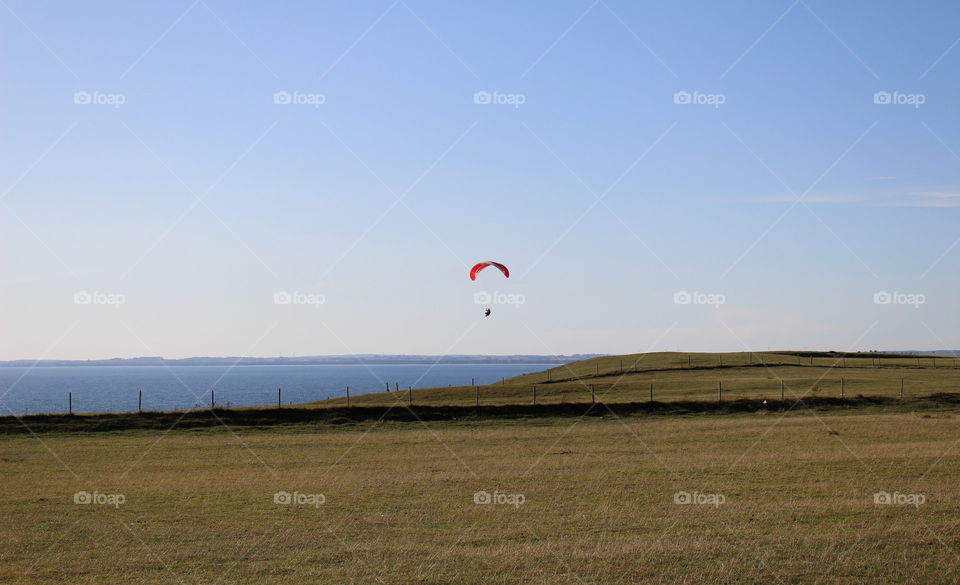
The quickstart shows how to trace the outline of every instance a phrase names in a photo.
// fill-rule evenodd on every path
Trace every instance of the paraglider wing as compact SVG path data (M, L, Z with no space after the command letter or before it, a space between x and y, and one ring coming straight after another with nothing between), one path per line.
M470 279L475 280L478 273L485 268L489 266L493 266L500 270L504 275L505 277L509 278L509 269L503 264L491 261L486 261L484 262L479 262L472 267L470 271Z

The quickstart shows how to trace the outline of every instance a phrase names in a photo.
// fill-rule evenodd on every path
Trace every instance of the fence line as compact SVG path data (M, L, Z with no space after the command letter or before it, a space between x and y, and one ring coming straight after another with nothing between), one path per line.
M486 391L492 391L493 401L498 404L522 403L520 396L524 388L529 388L530 404L552 403L551 398L559 399L561 403L578 402L577 396L585 390L590 394L589 401L594 404L607 398L611 393L622 398L630 396L632 401L640 400L645 385L647 401L655 401L655 384L659 387L661 400L672 401L707 399L711 390L680 380L614 382L605 387L594 382L587 384L581 379L562 381L544 385L536 384L507 384L502 380L493 384L458 387L473 391L472 402L478 407L482 406ZM768 388L757 384L755 380L716 380L715 400L722 403L725 398L762 398L778 388L780 401L786 401L786 392L792 385L805 387L799 395L824 396L830 393L819 394L824 386L837 384L834 396L845 399L850 382L863 390L857 395L870 395L874 396L893 395L904 398L907 390L906 377L890 380L852 379L842 376L838 378L780 379ZM916 380L916 387L921 393L926 385L933 385L929 392L943 391L950 392L951 388L944 389L941 380ZM439 398L437 404L454 404L460 402L471 402L468 394L459 399L455 389L454 394ZM451 387L424 388L423 403L431 403L430 391L450 392ZM208 407L195 404L193 408L225 408L216 403L215 389L211 389ZM357 404L347 384L344 393L346 406L351 407ZM140 387L137 391L137 413L143 413L144 390ZM503 390L515 390L519 394L513 402L504 402ZM67 413L74 414L72 391L67 391ZM414 405L414 388L408 385L406 400L408 405ZM282 388L277 388L277 409L283 408ZM399 392L399 382L394 384L394 392ZM366 401L370 406L379 405L373 401ZM386 381L385 386L389 392L390 384ZM746 387L737 390L739 383ZM226 407L232 407L228 401Z

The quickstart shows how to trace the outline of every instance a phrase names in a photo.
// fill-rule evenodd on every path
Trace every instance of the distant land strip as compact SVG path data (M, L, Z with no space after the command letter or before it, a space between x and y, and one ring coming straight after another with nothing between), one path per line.
M604 356L608 354L536 355L446 355L440 356L420 355L358 354L346 355L283 357L196 357L176 359L157 357L116 358L93 360L31 360L27 359L0 361L0 367L67 366L146 366L273 365L420 365L424 364L461 365L562 364L580 360Z

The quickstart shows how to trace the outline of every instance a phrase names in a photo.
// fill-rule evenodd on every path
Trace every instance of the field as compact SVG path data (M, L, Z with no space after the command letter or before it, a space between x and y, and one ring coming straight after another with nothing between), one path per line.
M353 406L387 406L412 403L423 405L482 405L591 403L595 400L610 403L740 400L777 400L794 401L802 398L871 396L892 398L929 396L934 393L960 393L960 360L954 358L909 356L886 354L833 354L824 352L774 353L669 353L665 352L594 358L506 380L493 385L401 390L350 397ZM317 407L346 406L346 397L311 403Z
M0 536L0 582L33 583L640 583L954 583L958 576L960 474L956 412L940 408L923 414L766 414L675 417L594 417L516 422L495 421L359 424L332 431L295 427L235 434L223 428L160 434L135 431L0 438L4 529ZM75 504L78 491L95 492L102 503ZM875 504L875 493L897 494L895 504ZM291 504L274 503L277 492L297 493Z
M743 361L712 355L648 354L621 374L619 358L600 358L482 388L484 409L468 408L477 390L471 387L396 392L334 400L294 409L244 409L182 413L39 417L5 422L0 442L0 513L0 583L409 583L428 584L571 583L955 583L960 577L960 412L955 383L960 371L942 363L850 363L812 363L805 356L743 354ZM519 406L536 383L539 403ZM654 383L658 402L646 402L649 383ZM839 400L839 377L843 376L848 398ZM718 378L724 383L723 403L715 392ZM899 379L910 381L900 399Z

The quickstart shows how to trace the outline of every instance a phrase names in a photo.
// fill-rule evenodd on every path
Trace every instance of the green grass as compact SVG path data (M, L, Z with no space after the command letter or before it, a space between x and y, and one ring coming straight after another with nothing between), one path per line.
M890 368L922 369L939 367L943 369L960 367L960 359L896 354L801 351L773 352L698 353L678 352L659 352L592 358L552 368L541 373L534 373L512 379L529 383L587 378L601 376L619 375L625 373L670 370L709 369L737 366L769 366L778 365L873 369Z
M0 436L0 515L0 583L382 583L457 584L570 583L955 583L958 577L960 478L956 406L944 405L923 413L811 413L800 406L785 414L762 410L751 414L617 417L605 410L591 417L370 423L352 423L333 428L298 425L265 429L209 429ZM74 493L80 490L125 496L120 507L74 504ZM274 494L281 491L325 495L324 505L275 505ZM874 493L922 494L927 501L919 507L874 504ZM477 505L473 498L478 491L523 495L523 505ZM721 495L721 506L674 504L677 492Z
M901 397L901 380L905 398L960 392L960 360L883 354L836 354L824 352L732 353L677 353L666 352L594 358L504 380L500 383L478 387L480 405L538 404L589 403L595 399L609 403L629 403L649 401L652 389L653 400L661 402L752 399L759 400L793 400L812 397L841 397L845 397L864 396ZM385 392L351 397L351 406L387 406L413 402L422 405L476 405L477 386L459 386ZM346 397L310 403L317 407L346 406Z
M481 409L477 409L475 387L439 388L356 396L289 408L218 409L171 413L36 416L0 419L0 515L0 581L28 584L80 583L416 583L420 584L595 583L955 583L960 576L960 476L958 371L948 359L781 353L757 354L651 354L588 360L480 387ZM883 491L923 499L923 505L877 505L873 496ZM323 494L323 504L276 504L276 493ZM79 491L123 498L117 506L74 503ZM476 504L478 492L497 494L523 504ZM685 492L719 505L674 503Z

